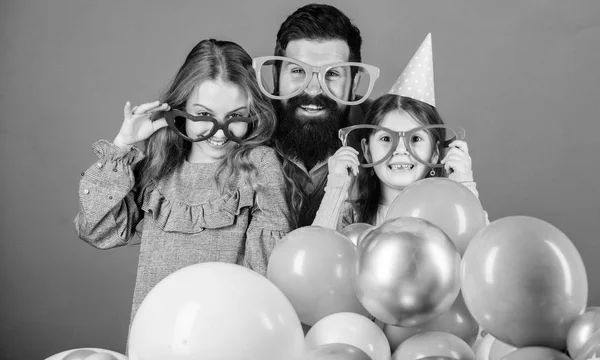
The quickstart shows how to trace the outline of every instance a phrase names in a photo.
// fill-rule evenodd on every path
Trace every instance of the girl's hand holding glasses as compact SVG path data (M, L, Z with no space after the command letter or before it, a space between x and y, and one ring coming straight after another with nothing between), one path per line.
M114 144L120 147L124 147L129 146L146 139L159 129L167 126L167 121L163 118L153 121L150 119L153 113L160 111L166 111L170 110L170 106L165 103L161 104L157 101L150 103L146 103L132 108L129 101L125 103L124 112L124 121L119 132L114 141Z

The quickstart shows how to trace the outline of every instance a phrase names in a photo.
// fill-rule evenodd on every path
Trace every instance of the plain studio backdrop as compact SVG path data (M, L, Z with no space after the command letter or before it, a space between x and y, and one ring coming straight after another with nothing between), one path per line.
M135 104L156 100L192 48L200 39L211 38L232 40L243 46L252 56L272 55L278 27L291 12L308 2L267 0L253 1L96 1L68 0L42 1L4 0L0 5L0 181L1 187L0 254L0 359L40 359L70 348L95 347L124 352L139 249L136 245L101 252L77 238L72 221L78 209L77 188L81 173L96 160L90 144L99 139L114 139L123 120L122 110L126 99ZM364 40L363 61L382 69L372 98L387 92L428 33L432 32L437 107L447 123L465 127L481 201L492 220L511 215L526 215L540 218L558 227L574 242L584 260L589 280L589 305L600 305L600 179L600 115L600 3L594 0L573 2L559 0L539 1L338 1L329 2L344 11L359 26Z

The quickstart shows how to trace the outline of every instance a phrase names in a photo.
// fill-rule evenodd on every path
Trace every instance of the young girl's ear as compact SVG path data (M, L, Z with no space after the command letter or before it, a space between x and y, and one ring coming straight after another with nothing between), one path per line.
M361 142L361 148L366 161L371 163L371 159L368 144L366 143L366 139L362 139Z
M432 156L432 158L430 162L433 164L437 164L439 159L440 160L441 160L440 157L439 145L435 147L434 152Z

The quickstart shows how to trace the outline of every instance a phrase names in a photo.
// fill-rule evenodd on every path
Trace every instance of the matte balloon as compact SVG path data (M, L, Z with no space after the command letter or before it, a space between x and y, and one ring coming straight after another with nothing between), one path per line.
M171 274L156 285L148 294L140 306L132 322L129 339L129 360L161 360L232 359L259 360L300 359L304 354L304 339L301 324L291 304L280 290L263 276L247 268L235 264L209 262L186 267Z
M355 280L356 293L363 306L376 318L390 325L409 327L419 325L433 320L448 310L455 301L460 290L460 256L452 242L444 232L429 222L418 218L399 218L389 220L369 231L357 247L358 257Z
M362 240L362 236L369 230L373 228L373 226L369 224L365 223L355 223L349 225L343 229L340 233L349 238L356 246Z
M437 331L450 333L456 335L464 341L470 346L473 345L479 333L479 326L468 310L460 293L451 308L437 318L429 322L413 327L399 327L391 325L384 325L384 332L394 350L401 342L418 333L429 331Z
M461 268L462 292L467 307L479 324L500 341L517 347L542 346L565 350L569 328L586 307L588 292L587 276L581 256L571 241L553 225L535 218L522 216L512 216L494 221L475 236L464 255Z
M409 338L399 345L393 354L392 360L404 360L421 359L426 357L439 356L447 357L458 360L475 360L475 354L468 344L456 336L448 333L433 331L416 334Z
M598 331L593 334L578 352L576 356L570 354L574 360L600 360L600 331Z
M324 317L334 313L343 312L355 312L369 317L368 313L360 303L355 293L353 281L353 271L357 258L356 248L346 237L333 230L315 226L310 226L296 229L283 238L273 251L268 265L267 276L286 296L290 300L302 323L312 325Z
M352 345L341 343L331 343L329 344L325 344L309 351L306 360L372 360L370 356L360 349Z
M500 360L571 360L568 356L552 348L542 347L524 347L516 350L510 353Z
M416 182L405 188L394 200L387 211L386 220L401 217L415 217L427 220L442 229L452 240L462 255L475 234L486 225L486 216L479 200L472 192L463 185L455 181L444 178L428 178Z
M517 348L502 342L495 338L491 334L487 334L482 341L479 347L476 351L477 360L499 360L508 354L516 350Z
M69 353L65 358L64 356L64 360L84 360L89 356L97 353L96 352L96 351L84 349L80 349Z
M590 309L589 309L577 318L570 328L567 337L567 349L571 357L576 357L581 349L588 341L594 333L600 331L600 308Z
M340 343L348 344L358 348L365 352L373 360L390 360L391 353L389 344L385 336L379 327L371 320L361 315L353 313L336 313L323 318L312 327L306 336L306 346L308 350L315 349L325 344Z

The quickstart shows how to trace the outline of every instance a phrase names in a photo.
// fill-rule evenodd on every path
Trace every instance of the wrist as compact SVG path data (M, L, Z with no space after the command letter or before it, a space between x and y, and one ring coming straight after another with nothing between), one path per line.
M462 183L473 182L473 174L472 170L467 172L454 172L450 174L449 174L448 178L457 182Z
M117 135L113 141L113 144L121 148L125 149L130 147L131 145L126 143Z

